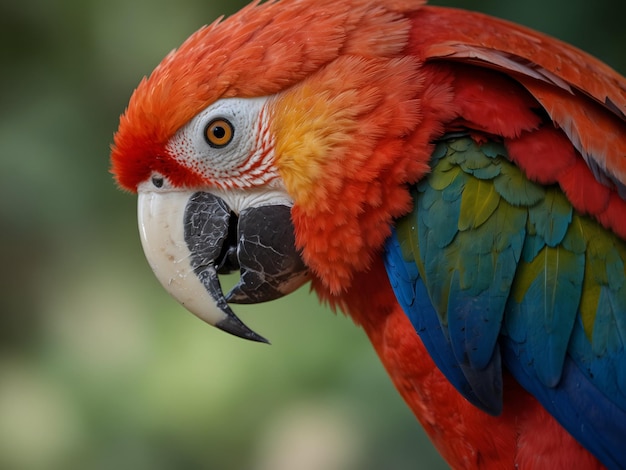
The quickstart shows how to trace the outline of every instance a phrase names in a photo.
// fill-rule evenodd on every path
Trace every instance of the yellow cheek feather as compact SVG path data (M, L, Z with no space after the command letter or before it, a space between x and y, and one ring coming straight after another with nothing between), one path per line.
M430 132L419 132L418 127L422 121L419 98L423 89L418 73L419 63L413 58L370 58L342 56L297 85L276 96L271 105L271 130L275 143L275 163L295 204L292 213L296 230L296 240L303 253L303 258L331 292L338 293L350 284L352 273L366 268L388 234L392 219L409 210L409 200L405 185L406 181L414 181L427 170Z
M322 92L308 84L304 84L283 97L275 106L276 113L273 118L273 134L276 138L276 163L284 180L289 192L300 205L305 206L323 203L325 195L325 187L337 183L329 181L334 176L327 171L333 166L331 161L333 150L348 145L357 122L355 111L347 104L341 105L351 98L345 95L330 98L327 92ZM325 178L324 182L320 185L321 178Z

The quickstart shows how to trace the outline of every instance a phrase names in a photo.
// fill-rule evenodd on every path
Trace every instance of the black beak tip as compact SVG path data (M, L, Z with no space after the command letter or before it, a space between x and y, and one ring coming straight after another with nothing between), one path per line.
M216 327L230 334L248 340L261 343L270 344L269 340L258 334L248 327L235 315L228 315L228 316L214 325Z

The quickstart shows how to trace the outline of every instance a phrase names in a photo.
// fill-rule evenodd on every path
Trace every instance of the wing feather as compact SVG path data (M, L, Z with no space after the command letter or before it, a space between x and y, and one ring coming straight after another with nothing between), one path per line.
M504 145L491 141L481 146L469 138L458 137L438 143L430 175L413 188L414 210L399 220L386 246L385 258L388 274L399 301L438 367L469 401L484 410L496 415L502 408L502 369L503 365L575 437L610 468L626 468L626 448L614 444L626 434L626 242L594 220L575 211L558 185L542 186L529 180L509 159Z

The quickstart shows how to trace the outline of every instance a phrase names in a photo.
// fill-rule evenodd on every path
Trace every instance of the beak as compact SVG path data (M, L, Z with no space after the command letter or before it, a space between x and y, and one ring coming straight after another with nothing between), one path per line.
M308 280L308 272L296 248L290 207L286 205L241 205L236 214L223 199L209 192L171 191L166 192L140 191L138 201L138 217L141 241L147 259L153 271L165 289L182 305L204 321L238 337L260 342L269 342L246 326L234 313L228 303L257 303L272 300L292 292ZM240 270L240 280L227 295L223 294L218 275Z

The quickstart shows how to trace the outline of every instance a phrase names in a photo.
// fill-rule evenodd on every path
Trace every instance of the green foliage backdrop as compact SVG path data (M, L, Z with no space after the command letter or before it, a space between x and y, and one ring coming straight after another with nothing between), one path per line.
M177 305L161 290L143 257L137 236L134 197L116 190L108 172L108 149L117 121L135 85L168 52L199 26L243 6L243 1L193 0L29 0L0 3L0 255L2 263L0 307L0 469L244 469L261 470L446 468L396 393L361 331L346 318L329 312L304 290L285 299L263 306L237 308L247 322L274 342L271 347L240 341L208 327ZM626 30L622 25L626 4L609 0L566 0L513 2L470 0L435 3L481 10L535 27L582 47L623 72L626 68Z

